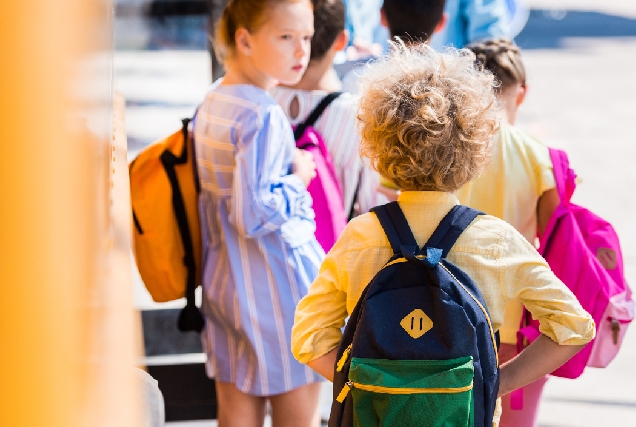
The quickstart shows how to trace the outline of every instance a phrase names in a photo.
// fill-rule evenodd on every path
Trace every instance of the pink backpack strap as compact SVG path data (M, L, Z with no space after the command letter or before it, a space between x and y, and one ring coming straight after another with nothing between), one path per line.
M567 154L561 150L549 148L549 152L553 166L553 173L560 202L548 223L543 234L540 239L539 253L544 255L550 238L559 218L566 214L569 210L570 200L576 187L576 173L570 168Z
M565 151L552 148L549 148L549 151L553 166L553 171L557 190L562 204L568 205L576 186L576 180L575 182L576 175L569 165L568 157Z

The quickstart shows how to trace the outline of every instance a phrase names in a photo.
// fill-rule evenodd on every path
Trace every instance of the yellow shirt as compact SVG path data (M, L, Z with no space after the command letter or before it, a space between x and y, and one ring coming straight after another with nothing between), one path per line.
M502 123L498 134L495 151L488 169L479 177L463 186L456 194L460 203L471 207L504 220L517 229L533 245L537 234L537 203L543 193L555 187L552 164L547 146L523 131L506 123ZM522 308L521 302L517 300L512 302L507 309L504 323L500 332L502 342L512 344L516 343L516 334L521 320Z
M559 344L571 345L588 343L594 336L594 322L572 293L553 273L534 247L510 225L492 216L481 215L461 235L446 258L467 273L478 286L486 302L494 329L498 330L503 322L504 310L510 300L518 297L541 324L540 331ZM348 225L321 265L319 275L297 307L292 335L292 352L300 362L306 363L326 354L338 346L345 320L352 311L365 287L392 255L392 249L375 214L367 213L355 218ZM419 246L423 246L441 220L458 201L454 194L438 192L402 192L398 199Z
M547 146L526 133L510 125L502 123L499 131L495 150L490 165L482 175L463 186L456 194L460 203L474 208L504 220L515 227L529 242L533 243L537 234L537 218L536 211L538 200L543 193L555 187L552 164Z

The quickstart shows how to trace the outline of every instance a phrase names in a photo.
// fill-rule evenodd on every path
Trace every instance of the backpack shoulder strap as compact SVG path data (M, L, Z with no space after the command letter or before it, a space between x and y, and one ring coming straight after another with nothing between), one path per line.
M549 148L550 157L553 165L553 170L557 191L559 195L559 199L564 203L568 204L576 187L576 175L569 165L568 157L565 151L552 148Z
M442 258L446 258L450 250L460 235L477 216L484 213L462 205L455 205L442 220L427 242L424 248L436 248L442 250Z
M186 306L181 310L178 320L178 327L182 332L191 331L201 332L204 325L204 320L195 303L196 275L196 266L191 231L188 221L184 200L175 169L176 165L186 163L188 159L188 148L190 148L193 177L197 194L201 191L196 164L196 158L193 131L190 139L189 124L196 116L196 110L192 119L188 118L182 119L183 151L178 159L167 150L160 157L170 183L172 195L172 204L181 238L184 251L184 264L187 270L186 287Z
M192 158L193 178L194 176L196 193L199 194L201 189L196 157L196 150L194 136L195 126L195 122L198 111L199 106L198 105L191 119L189 118L182 119L183 126L182 130L184 134L184 141L187 141L191 152ZM190 124L192 124L192 128L190 132L188 132L188 128ZM190 138L186 138L189 134Z
M294 131L294 139L297 140L302 136L307 127L312 126L318 119L331 102L340 96L343 92L333 92L325 96L309 115L306 120L298 125Z
M414 236L402 211L397 202L390 203L372 208L371 211L375 213L390 243L395 255L401 255L403 252L402 248L405 246L412 248L414 253L417 249L417 243Z

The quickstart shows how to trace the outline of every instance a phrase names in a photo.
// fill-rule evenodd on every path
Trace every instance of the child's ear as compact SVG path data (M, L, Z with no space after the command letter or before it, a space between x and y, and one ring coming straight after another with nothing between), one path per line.
M441 17L436 26L433 32L433 33L437 33L443 30L445 27L448 21L448 13L444 12Z
M333 49L337 52L343 50L347 47L349 39L349 32L345 29L343 29L337 37L335 41L334 40Z
M384 8L382 7L380 10L380 21L381 25L388 29L389 27L388 22Z
M247 29L241 26L235 33L235 42L237 50L243 55L248 56L251 54L251 35Z
M520 84L518 87L516 99L516 106L518 107L524 102L527 92L527 84Z

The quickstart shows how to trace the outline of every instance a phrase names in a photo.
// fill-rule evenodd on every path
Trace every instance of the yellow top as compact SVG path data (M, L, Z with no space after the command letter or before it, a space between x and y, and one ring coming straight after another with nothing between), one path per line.
M496 150L489 167L481 176L462 187L456 194L461 204L469 206L506 221L518 230L533 245L537 234L537 203L543 193L556 187L548 147L528 134L509 124L502 123L498 134ZM516 333L520 324L522 309L521 301L516 300L508 306L500 333L502 342L512 344L516 343Z
M547 146L533 137L511 125L502 123L499 131L494 154L487 170L479 177L468 183L455 193L460 203L471 207L502 219L515 227L529 242L534 243L537 232L537 220L536 209L538 200L543 193L555 187L552 164Z
M495 331L499 329L503 320L504 310L509 301L518 297L541 323L540 331L559 344L573 345L587 343L594 337L595 328L593 319L581 306L569 289L553 274L544 260L531 245L512 226L492 216L481 215L461 235L449 253L448 260L462 269L475 281L485 299ZM292 351L299 362L306 363L326 354L338 346L345 319L352 311L365 287L393 254L390 244L375 214L367 213L356 218L350 222L323 262L318 276L296 309L295 322L292 332ZM442 219L458 201L454 194L439 192L402 192L398 199L419 246L423 246Z

